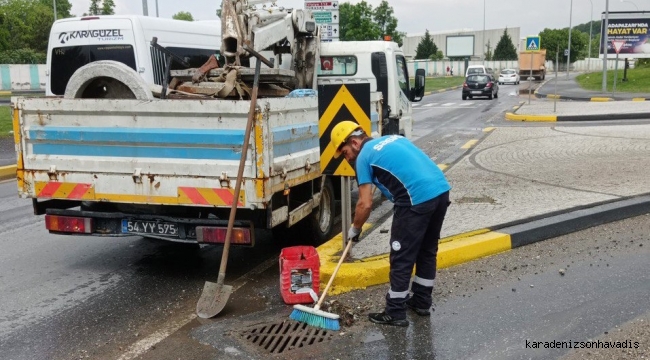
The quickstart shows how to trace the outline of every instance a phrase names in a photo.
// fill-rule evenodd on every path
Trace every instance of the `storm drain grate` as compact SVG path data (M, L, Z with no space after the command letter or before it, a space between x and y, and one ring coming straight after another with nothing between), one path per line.
M279 354L300 348L321 343L332 340L334 332L329 331L302 323L289 320L282 321L268 324L261 324L247 328L240 332L240 336L245 340L250 342L261 350L271 354Z

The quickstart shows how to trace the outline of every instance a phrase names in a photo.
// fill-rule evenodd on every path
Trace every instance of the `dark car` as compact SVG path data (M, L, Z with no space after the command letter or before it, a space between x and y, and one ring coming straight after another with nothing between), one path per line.
M462 99L465 100L469 97L471 99L476 96L486 96L490 99L494 98L498 98L498 93L499 87L493 76L488 74L475 74L467 76L462 88Z

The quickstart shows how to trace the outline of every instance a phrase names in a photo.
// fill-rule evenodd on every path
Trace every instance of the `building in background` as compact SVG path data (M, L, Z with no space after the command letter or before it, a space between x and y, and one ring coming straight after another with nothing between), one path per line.
M434 32L429 33L437 47L442 51L447 59L447 40L448 36L454 40L464 37L473 37L473 55L471 55L469 60L483 60L486 49L483 45L483 42L487 48L489 42L492 53L503 35L505 28L498 29L488 29L484 31L475 31L471 29L465 29ZM424 32L419 34L408 34L404 39L403 50L407 58L412 59L415 57L417 47L424 36ZM520 27L514 27L512 28L507 28L507 32L513 42L513 44L518 51L520 50Z

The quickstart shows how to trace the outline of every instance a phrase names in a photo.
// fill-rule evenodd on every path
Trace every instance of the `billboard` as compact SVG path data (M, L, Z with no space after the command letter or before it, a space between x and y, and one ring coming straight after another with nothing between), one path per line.
M446 49L445 56L449 58L458 57L468 57L474 55L474 35L459 35L455 36L446 36Z
M619 57L638 58L650 58L650 12L609 12L608 27L608 35L607 54L608 58L615 58L616 54L614 42L621 46L619 53ZM601 56L604 52L604 48L603 44L605 27L605 12L602 15L602 26L600 50Z

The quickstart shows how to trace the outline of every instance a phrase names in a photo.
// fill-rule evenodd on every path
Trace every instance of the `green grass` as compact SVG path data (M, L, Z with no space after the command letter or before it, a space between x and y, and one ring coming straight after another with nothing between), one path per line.
M628 69L627 74L628 81L623 82L623 69L618 70L616 88L616 92L641 93L650 93L650 67L643 67L641 68ZM576 79L579 85L586 90L602 91L602 72L598 72L588 73L579 75ZM607 71L607 90L612 92L614 79L614 70Z
M435 91L449 88L462 85L465 79L464 77L458 76L452 77L430 77L425 79L425 92ZM414 86L414 81L415 80L411 79L411 86Z
M14 136L8 132L12 130L12 125L11 106L0 106L0 137L9 137Z

